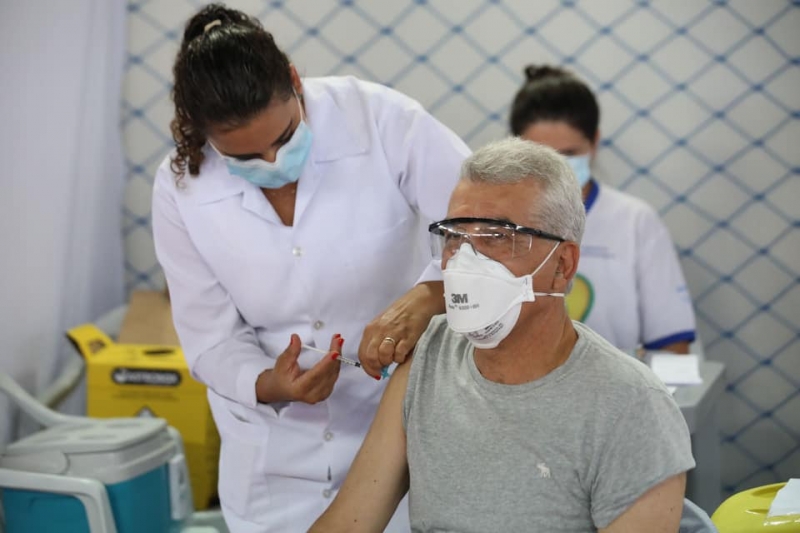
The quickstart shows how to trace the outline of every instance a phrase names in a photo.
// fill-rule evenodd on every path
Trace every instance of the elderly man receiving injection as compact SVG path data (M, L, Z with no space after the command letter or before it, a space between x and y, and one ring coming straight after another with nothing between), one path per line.
M418 344L412 360L395 369L370 430L336 499L311 530L315 532L380 532L407 491L413 532L624 531L677 532L680 519L687 471L694 466L686 423L668 391L646 366L621 352L587 327L568 318L563 298L577 270L585 216L579 187L565 160L550 148L519 139L508 139L481 148L465 161L459 183L450 200L448 218L429 227L442 256L447 317L435 317Z

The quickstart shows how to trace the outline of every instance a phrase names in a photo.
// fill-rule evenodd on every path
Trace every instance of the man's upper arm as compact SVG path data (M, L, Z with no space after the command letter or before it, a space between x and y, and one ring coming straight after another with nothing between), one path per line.
M686 475L683 473L669 478L651 489L634 502L634 504L618 517L607 527L599 530L599 533L629 533L645 531L656 533L677 533L679 526L682 512L685 487Z
M339 532L380 532L384 530L402 498L408 490L408 467L406 453L406 437L402 422L403 404L411 361L410 357L405 363L397 367L389 382L369 431L336 498L328 509L312 527L310 532L334 533Z

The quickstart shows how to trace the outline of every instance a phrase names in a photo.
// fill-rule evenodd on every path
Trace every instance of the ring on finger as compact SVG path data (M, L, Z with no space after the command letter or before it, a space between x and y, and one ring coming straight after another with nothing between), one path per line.
M396 340L393 338L389 336L386 336L382 341L382 343L384 343L388 342L396 346Z

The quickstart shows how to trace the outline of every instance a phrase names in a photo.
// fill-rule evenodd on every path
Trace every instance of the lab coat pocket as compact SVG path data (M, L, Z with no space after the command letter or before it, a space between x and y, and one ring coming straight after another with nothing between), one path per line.
M264 471L265 450L269 439L270 428L263 413L235 404L230 404L217 410L217 423L222 439L219 469L219 496L222 503L242 518L251 519L264 512L270 502L270 491Z
M395 300L413 285L429 261L429 245L427 240L422 244L416 219L403 219L388 227L372 228L360 234L350 237L336 255L343 258L348 271L349 290L354 297L363 295L365 290L369 290L368 302L373 302L374 306L363 306L351 319L370 320L389 303Z

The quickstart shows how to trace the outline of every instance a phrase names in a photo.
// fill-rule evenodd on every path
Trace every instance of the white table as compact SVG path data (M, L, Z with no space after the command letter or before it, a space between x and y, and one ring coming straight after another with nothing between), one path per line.
M725 389L724 378L724 364L716 361L700 361L700 373L703 383L699 385L681 386L675 391L674 396L687 423L691 436L692 450L697 466L687 476L686 497L702 508L711 515L721 503L721 485L720 462L721 448L718 413L718 405Z

